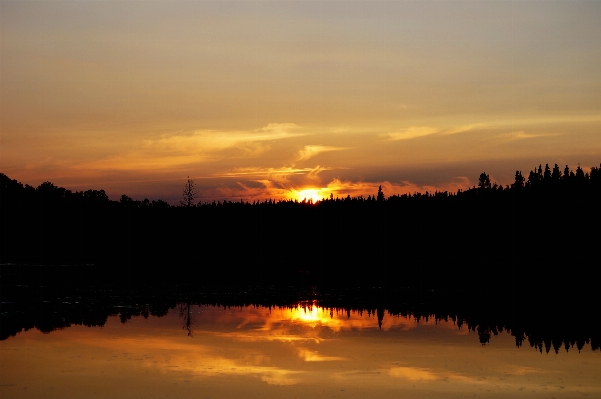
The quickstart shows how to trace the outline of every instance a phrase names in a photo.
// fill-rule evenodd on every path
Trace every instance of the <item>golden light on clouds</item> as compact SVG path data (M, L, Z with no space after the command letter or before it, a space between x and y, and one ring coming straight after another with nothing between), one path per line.
M308 145L301 149L298 153L298 157L297 161L304 161L314 157L321 153L325 152L334 151L338 151L346 149L341 147L335 147L316 145Z
M283 166L278 168L274 167L270 167L266 168L262 167L256 167L236 168L230 171L220 174L220 176L227 177L254 177L256 178L267 177L276 182L284 182L288 180L291 175L306 175L310 177L314 177L321 171L326 169L319 166L319 165L313 168L308 167L306 168L299 168L291 165L289 166Z
M318 195L347 192L367 196L374 186L390 184L389 194L408 186L439 191L457 184L460 175L475 180L484 168L508 185L516 169L526 174L533 164L598 165L601 154L600 74L601 52L597 51L601 32L596 16L601 12L599 2L354 2L185 2L165 2L0 2L1 51L0 112L0 171L33 187L47 180L70 189L105 189L113 200L124 194L137 198L164 199L176 204L182 178L195 177L203 200L293 198L302 190L319 189ZM346 182L336 193L336 182Z
M528 133L524 131L517 131L515 132L511 132L504 135L499 140L511 141L529 139L533 139L547 137L551 137L558 136L558 133Z
M389 139L394 141L401 140L407 140L427 136L438 133L438 129L432 127L422 126L412 126L401 131L384 134L383 136Z
M116 157L90 162L77 167L81 169L141 170L146 171L158 169L169 169L180 166L201 164L223 158L220 153L228 149L234 149L233 156L239 158L254 158L259 157L270 150L269 142L294 137L298 137L303 134L296 132L299 127L292 123L280 124L271 123L264 127L250 131L202 131L166 133L155 139L146 139L139 142L137 148L121 154Z

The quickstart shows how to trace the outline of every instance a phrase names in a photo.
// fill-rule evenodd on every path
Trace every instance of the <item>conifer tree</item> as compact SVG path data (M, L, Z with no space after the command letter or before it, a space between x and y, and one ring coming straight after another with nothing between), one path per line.
M385 198L381 185L380 185L378 190L377 199L378 202L383 202Z
M194 180L189 178L189 175L187 181L184 186L182 195L182 199L180 201L181 206L189 208L194 206L194 201L197 195L195 187L195 183Z
M478 187L482 189L490 189L491 187L491 183L489 175L487 175L484 171L480 176L479 178Z

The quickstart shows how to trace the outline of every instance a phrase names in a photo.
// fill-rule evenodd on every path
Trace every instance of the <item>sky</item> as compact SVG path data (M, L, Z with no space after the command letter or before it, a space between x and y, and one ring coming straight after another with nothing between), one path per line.
M601 163L601 1L425 1L328 1L324 0L276 1L143 1L12 1L0 0L0 172L34 187L47 180L72 190L104 189L112 200L124 193L136 199L163 199L177 204L188 176L196 181L199 201L280 198L374 195L381 184L386 196L408 192L464 189L476 184L481 171L500 184L510 184L517 169L525 174L539 164L589 168Z

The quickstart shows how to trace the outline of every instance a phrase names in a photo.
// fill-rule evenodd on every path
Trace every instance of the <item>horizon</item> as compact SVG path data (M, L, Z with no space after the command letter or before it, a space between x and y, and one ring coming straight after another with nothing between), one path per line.
M105 2L91 1L1 2L0 7L0 170L11 178L35 187L46 181L73 191L103 188L113 201L124 194L136 199L160 199L177 204L188 176L196 181L200 202L297 198L304 193L315 197L375 195L381 184L386 196L417 192L451 191L473 187L483 171L502 186L512 183L516 169L525 175L540 163L587 170L598 165L601 154L601 57L600 1L511 2L499 1L235 1Z
M188 177L182 188L182 194L174 201L165 201L161 198L133 198L124 193L117 198L111 198L103 188L91 188L87 190L70 190L47 181L36 187L11 178L0 171L0 176L16 183L21 186L20 190L28 186L38 192L41 188L44 193L48 187L44 188L46 183L58 190L67 190L67 194L83 194L87 191L100 191L110 201L122 201L149 202L162 202L174 206L190 207L230 203L263 204L268 202L279 203L291 201L298 203L317 204L322 201L351 199L360 201L373 199L380 201L380 194L385 201L392 198L419 196L436 196L440 193L450 197L481 189L497 193L518 190L552 185L555 189L559 188L558 184L562 184L564 189L574 189L574 186L566 185L561 182L590 182L594 184L598 181L601 165L590 167L588 171L579 164L576 169L570 169L568 164L563 168L556 164L551 166L547 163L544 168L540 164L528 173L528 178L522 171L517 170L513 181L507 185L499 184L485 172L480 173L477 185L455 190L441 190L436 187L430 187L430 189L409 191L409 189L418 187L407 184L401 192L396 191L390 194L388 190L396 188L387 182L378 186L377 193L364 195L365 186L353 187L333 188L330 184L326 189L312 188L287 190L281 196L257 197L251 199L242 197L234 199L230 198L217 199L213 198L206 199L197 191L195 180Z

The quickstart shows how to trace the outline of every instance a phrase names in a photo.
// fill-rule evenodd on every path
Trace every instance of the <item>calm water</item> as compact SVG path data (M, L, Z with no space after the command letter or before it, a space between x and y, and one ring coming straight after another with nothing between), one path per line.
M364 398L503 397L548 398L601 397L601 351L594 351L587 345L580 353L576 350L542 353L528 346L517 348L513 337L506 333L494 336L489 344L481 346L476 333L459 328L452 322L419 321L385 314L380 328L376 315L332 311L309 305L304 308L271 308L249 307L228 309L206 306L172 308L164 317L135 317L123 324L117 316L111 316L103 327L74 326L44 334L36 330L30 330L0 342L0 394L1 398L157 398L315 398Z

